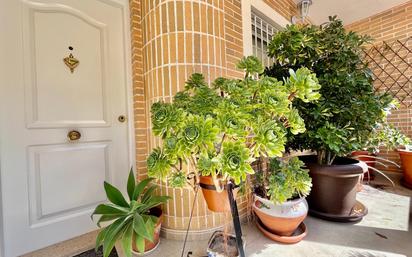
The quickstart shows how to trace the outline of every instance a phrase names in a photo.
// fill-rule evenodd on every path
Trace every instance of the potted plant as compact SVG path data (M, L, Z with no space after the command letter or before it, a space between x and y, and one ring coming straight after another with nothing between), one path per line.
M153 185L149 186L153 178L144 179L137 184L132 169L128 178L127 186L128 202L119 190L107 182L104 182L104 188L108 199L111 203L98 205L95 209L92 215L101 215L96 224L100 227L102 222L113 222L101 230L98 235L96 241L96 249L103 245L103 256L108 257L116 243L120 241L125 255L129 257L132 256L132 252L138 255L149 253L156 248L159 243L160 230L162 219L162 210L159 206L168 201L169 196L158 196L154 194L157 186Z
M359 160L364 161L368 166L368 172L363 175L365 175L364 180L370 180L375 177L374 172L380 174L389 180L393 184L394 184L392 180L381 171L375 167L375 164L379 164L385 167L389 166L386 164L391 164L399 168L401 167L396 163L387 159L377 156L379 152L381 147L385 147L388 150L392 150L399 149L400 146L404 146L409 143L409 139L404 135L397 129L391 125L386 123L378 124L376 128L372 130L368 139L364 145L363 150L357 151L352 152L352 157Z
M400 156L402 169L403 169L403 175L402 184L406 187L412 189L412 145L409 145L405 144L405 148L403 149L398 148L398 152Z
M270 159L268 170L257 172L255 177L253 210L259 219L257 223L258 227L265 235L274 240L285 243L295 243L300 241L306 234L306 226L301 222L306 218L308 211L308 205L305 198L309 193L312 185L310 177L307 170L303 168L304 164L298 157L293 157L288 160L284 160L275 158Z
M315 72L322 87L320 91L322 97L318 101L307 103L296 99L293 104L304 120L306 127L305 133L295 135L289 134L287 148L297 150L309 149L317 152L316 156L301 158L310 170L310 174L313 180L312 192L308 198L310 213L326 219L338 221L359 221L367 212L367 208L362 204L356 201L357 186L361 176L368 168L355 160L345 157L354 151L363 148L374 128L385 123L389 110L395 106L390 95L376 93L372 84L372 73L362 58L362 51L364 44L370 41L369 37L359 35L354 32L346 32L341 21L331 16L330 21L322 26L306 25L292 25L276 34L268 47L269 56L274 58L274 65L266 69L266 73L279 79L283 77L286 71L291 68L295 69L304 66Z
M217 78L210 88L201 74L196 73L191 76L187 82L184 90L175 95L172 103L158 102L153 104L151 110L151 117L153 133L162 138L162 146L154 149L148 157L147 164L149 176L169 181L172 186L181 187L186 185L187 174L193 174L195 178L195 183L200 185L209 209L216 212L221 212L230 210L227 193L224 189L229 180L237 184L245 180L248 174L254 173L251 165L255 158L262 156L267 157L282 156L286 140L287 133L296 134L305 131L305 126L296 109L292 107L292 102L296 97L305 102L310 102L319 98L318 91L320 87L314 74L305 68L289 71L289 76L283 81L279 81L273 78L258 75L264 71L261 62L255 57L245 57L238 63L237 67L245 72L244 79L233 79Z

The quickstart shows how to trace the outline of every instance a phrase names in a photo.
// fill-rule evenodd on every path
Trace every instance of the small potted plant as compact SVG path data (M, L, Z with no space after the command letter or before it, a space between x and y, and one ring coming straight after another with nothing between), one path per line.
M354 151L362 148L370 135L371 131L379 124L384 124L390 109L394 107L391 95L377 93L374 89L372 74L362 57L362 50L366 43L370 42L369 37L345 31L342 21L330 16L330 21L320 26L310 25L292 25L276 34L268 47L269 56L274 58L274 64L266 70L266 74L281 79L289 68L307 67L316 74L322 86L320 92L322 96L318 101L306 103L298 99L294 102L294 106L304 120L306 127L306 132L295 135L289 134L288 141L288 148L294 150L309 150L316 151L316 155L302 158L309 169L313 182L312 190L308 200L311 214L325 219L344 222L359 221L367 212L367 208L361 203L356 200L357 187L361 176L369 168L358 161L346 157Z
M401 167L396 163L387 159L378 156L381 147L385 147L385 149L390 150L399 150L399 147L407 145L409 141L409 139L397 129L393 126L385 122L385 123L376 125L378 126L372 130L369 136L364 144L363 150L357 151L352 152L351 156L356 159L363 161L368 165L368 172L364 174L364 180L372 180L375 176L375 172L382 175L394 184L392 180L381 171L375 167L375 164L379 164L387 168L389 163L399 168Z
M315 76L305 68L301 68L295 71L290 70L289 75L284 81L258 75L263 72L263 66L256 57L245 57L239 62L237 67L245 72L245 79L235 79L217 78L210 88L201 74L193 74L187 82L184 90L176 94L172 103L158 102L153 104L151 110L152 115L153 133L162 138L162 147L154 148L147 160L148 172L149 176L169 181L171 186L181 187L187 184L186 178L188 174L193 174L202 191L210 211L221 212L230 210L227 193L224 189L227 183L232 180L236 185L245 180L248 174L254 173L251 164L258 157L271 157L282 156L287 133L296 134L305 131L305 126L297 111L292 105L292 101L297 98L305 102L313 101L319 98L318 91L320 87Z
M301 222L306 218L308 211L308 205L305 198L309 193L312 185L308 170L303 168L304 164L298 157L293 157L288 160L275 158L270 159L267 171L260 171L256 173L255 177L253 210L259 219L257 222L258 227L265 235L274 240L285 243L295 243L300 241L306 234L306 226ZM299 227L299 232L295 233L298 229Z
M128 179L127 186L127 190L129 201L125 199L120 191L109 183L104 182L104 187L108 200L111 202L107 204L101 204L96 207L92 215L101 215L96 224L100 227L102 222L113 222L101 230L98 235L96 241L96 249L103 245L103 256L108 257L117 242L121 242L122 248L127 257L131 257L133 253L137 255L143 255L152 251L158 246L162 219L162 210L160 206L168 201L169 196L158 196L154 194L157 186L153 185L149 186L153 178L145 179L136 184L135 177L131 169Z
M405 141L404 149L398 148L400 149L397 149L400 156L402 169L403 169L403 175L402 184L406 187L412 189L412 145L411 145L407 143L411 143L409 139Z

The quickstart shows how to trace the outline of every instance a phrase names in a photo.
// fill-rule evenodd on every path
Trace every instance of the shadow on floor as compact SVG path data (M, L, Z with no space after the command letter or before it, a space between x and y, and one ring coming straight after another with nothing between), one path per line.
M103 257L102 247L100 247L96 253L95 249L92 249L82 253L74 256L75 257ZM118 255L115 249L112 249L114 250L110 253L109 257L118 257Z

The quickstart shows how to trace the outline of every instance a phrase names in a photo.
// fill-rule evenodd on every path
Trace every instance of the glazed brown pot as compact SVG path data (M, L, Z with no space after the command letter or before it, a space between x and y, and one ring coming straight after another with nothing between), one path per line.
M163 213L161 208L159 207L155 207L151 209L150 210L150 215L152 215L158 217L158 220L155 226L154 233L154 238L153 242L149 241L150 240L145 239L145 249L144 253L140 253L137 249L134 243L133 246L133 251L139 254L142 254L147 253L155 249L159 243L160 239L160 231L163 217ZM135 242L135 238L133 236L133 242Z
M399 149L398 152L400 156L403 172L403 182L402 180L403 185L407 187L412 189L412 151L408 151Z
M365 157L359 157L357 158L358 160L366 162L366 164L370 167L375 167L375 162L373 161L377 160L374 158L375 154L370 153L367 151L355 151L350 155L354 156L358 156L362 155ZM363 179L368 181L369 180L374 180L375 176L374 171L371 169L370 169L364 174L364 178Z
M206 202L209 210L215 212L227 212L231 211L230 206L228 195L226 188L221 192L216 191L216 189L211 176L200 176L200 187L202 188L202 192ZM237 189L232 192L235 199L236 197Z
M317 212L343 216L350 215L351 212L356 203L357 186L363 171L362 167L358 165L360 161L348 158L336 158L333 165L318 165L316 156L302 156L300 158L306 165L309 170L313 186L310 194L308 198L309 208Z

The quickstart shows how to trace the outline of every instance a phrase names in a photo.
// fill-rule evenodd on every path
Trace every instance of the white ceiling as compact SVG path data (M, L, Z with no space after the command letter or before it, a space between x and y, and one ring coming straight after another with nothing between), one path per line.
M327 21L329 16L337 15L341 19L342 19L345 25L350 24L354 22L381 12L403 3L408 2L408 0L311 0L314 2L310 7L309 11L309 15L312 21L316 24L320 24ZM296 3L301 1L297 0L294 0Z

